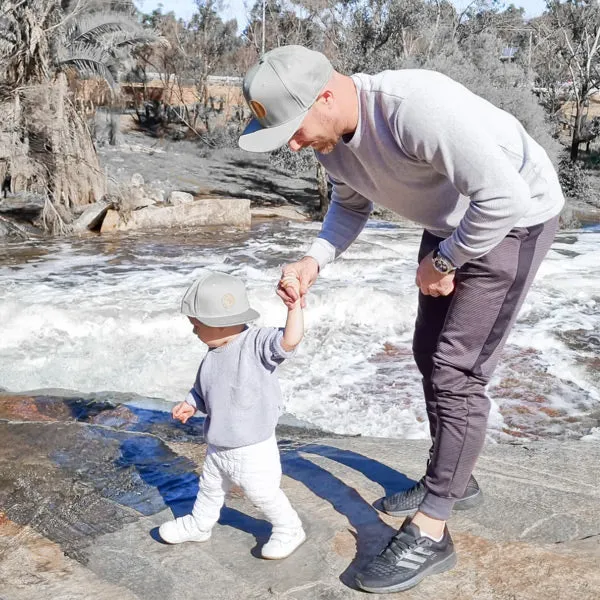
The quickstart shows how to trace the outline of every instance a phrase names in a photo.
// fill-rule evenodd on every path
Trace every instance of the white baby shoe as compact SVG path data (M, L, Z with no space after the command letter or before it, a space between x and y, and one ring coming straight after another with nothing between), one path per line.
M285 558L292 554L306 539L306 535L304 530L301 526L293 529L281 530L274 530L268 542L263 547L261 551L262 558L275 560Z
M207 541L211 536L211 530L208 531L199 529L193 516L189 514L164 523L159 528L159 534L162 540L170 544L176 544L189 541L200 542Z

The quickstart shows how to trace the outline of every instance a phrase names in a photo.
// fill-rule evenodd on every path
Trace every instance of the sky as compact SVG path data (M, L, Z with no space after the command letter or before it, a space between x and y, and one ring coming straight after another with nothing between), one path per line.
M150 12L160 4L163 6L163 12L168 12L173 11L177 16L186 20L193 14L195 8L195 4L194 0L134 0L139 8L145 12ZM254 0L223 0L223 9L221 13L224 20L232 18L236 18L238 22L238 27L241 31L246 22L246 15L248 11L254 4ZM543 12L546 5L545 0L512 0L515 6L525 8L525 13L526 17L532 17L537 16ZM470 0L453 0L455 5L459 8L463 8L468 4ZM504 2L507 5L511 4L510 0Z

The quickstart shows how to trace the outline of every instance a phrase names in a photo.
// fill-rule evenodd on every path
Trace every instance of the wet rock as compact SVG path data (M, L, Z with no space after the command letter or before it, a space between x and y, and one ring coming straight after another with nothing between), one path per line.
M3 216L21 223L23 222L31 224L36 223L39 219L44 207L45 200L42 195L28 192L22 192L12 196L11 198L0 198L0 214Z
M124 214L108 212L102 227L102 232L115 231L145 230L193 227L228 226L248 229L251 224L250 201L246 199L234 198L204 198L175 206L150 206Z
M5 217L0 216L0 238L26 239L28 236L21 224L13 221Z
M99 202L88 206L78 218L73 223L73 230L76 232L81 232L99 229L102 222L108 210L112 207L112 203Z
M101 226L101 233L108 233L116 231L118 227L120 220L120 216L118 211L113 209L109 209L106 214Z

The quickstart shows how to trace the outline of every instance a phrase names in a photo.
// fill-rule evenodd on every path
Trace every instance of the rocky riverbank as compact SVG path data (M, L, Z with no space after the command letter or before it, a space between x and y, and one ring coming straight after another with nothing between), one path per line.
M212 226L249 227L252 219L277 218L304 220L312 218L318 211L318 195L315 174L310 172L295 176L273 165L268 154L253 154L234 148L209 149L194 142L152 138L142 132L130 130L124 132L120 146L100 145L97 150L101 164L106 173L108 196L93 206L74 207L72 213L60 215L78 236L89 230L105 233L138 230L172 230ZM16 194L0 200L0 238L22 238L41 233L43 198L29 194ZM600 207L585 202L570 200L563 214L563 227L575 228L600 222ZM399 217L387 209L376 207L372 218L402 221Z
M309 539L293 556L281 562L260 560L257 551L269 536L269 526L237 489L231 493L209 543L170 547L160 542L155 529L165 520L191 510L205 449L201 437L202 419L196 418L185 425L173 423L167 411L171 404L143 399L133 402L115 394L87 395L51 393L14 394L0 393L1 476L0 487L0 597L4 600L118 600L253 599L282 598L332 600L364 597L352 584L353 573L386 542L401 521L379 513L372 504L384 494L404 488L421 475L428 444L422 441L333 436L314 430L281 425L278 434L284 472L283 487L306 523ZM482 507L452 516L451 527L460 556L457 569L425 581L415 589L398 596L406 599L485 600L597 599L600 586L600 480L598 472L600 445L594 442L526 442L487 446L475 470L486 497Z

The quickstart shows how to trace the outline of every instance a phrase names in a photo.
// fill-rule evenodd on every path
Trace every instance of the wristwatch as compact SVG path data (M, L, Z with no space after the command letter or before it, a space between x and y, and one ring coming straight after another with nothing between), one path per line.
M449 259L439 252L439 247L433 251L432 258L432 262L435 269L439 272L445 275L456 271L457 267L454 266Z

